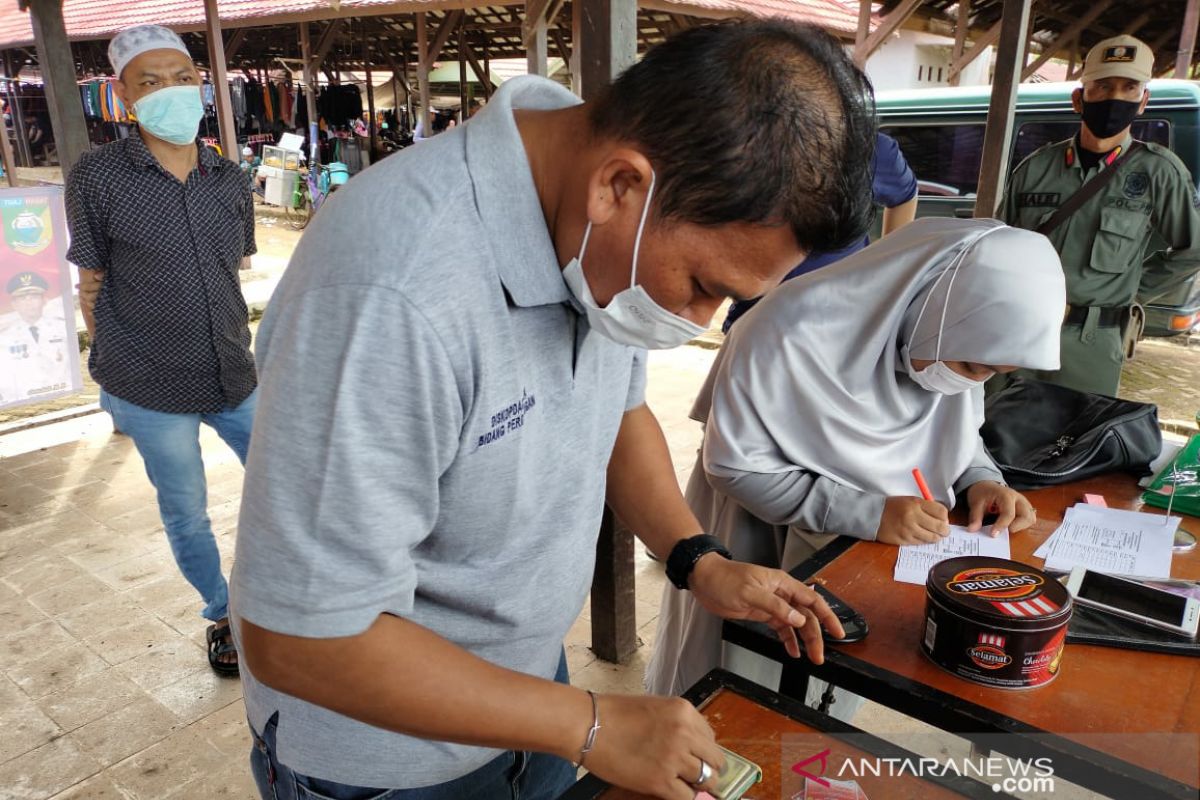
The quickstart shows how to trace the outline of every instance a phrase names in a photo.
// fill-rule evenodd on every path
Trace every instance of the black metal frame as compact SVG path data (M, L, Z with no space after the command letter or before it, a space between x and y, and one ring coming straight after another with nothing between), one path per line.
M878 757L895 759L918 758L915 754L887 741L866 733L849 724L823 714L796 700L771 691L760 685L721 669L714 669L682 695L697 707L721 689L727 689L817 731L839 738L852 734L851 746ZM977 800L1017 800L1010 795L996 792L988 786L969 777L955 776L923 777L928 782ZM593 775L588 774L561 796L558 800L595 800L610 786Z
M726 621L723 627L723 639L783 665L779 693L790 698L805 698L810 677L818 678L939 728L971 740L974 736L988 736L1000 733L1028 735L1005 737L1004 753L1012 757L1029 759L1053 755L1056 776L1114 798L1165 798L1194 800L1200 793L1196 787L1176 781L1075 742L861 660L853 656L853 645L825 647L825 664L815 665L806 659L793 660L770 628L760 623ZM841 536L790 573L804 582L859 542ZM997 743L988 739L988 747Z

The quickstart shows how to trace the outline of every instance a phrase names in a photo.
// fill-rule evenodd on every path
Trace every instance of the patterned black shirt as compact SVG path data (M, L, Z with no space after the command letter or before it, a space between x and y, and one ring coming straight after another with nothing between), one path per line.
M255 253L254 214L250 188L240 168L201 143L197 165L184 184L164 169L136 134L83 155L66 180L66 205L71 238L67 259L82 269L100 270L106 273L94 308L95 336L88 367L96 381L110 394L145 408L170 413L216 412L239 405L256 387L255 365L249 347L248 313L237 275L242 257Z

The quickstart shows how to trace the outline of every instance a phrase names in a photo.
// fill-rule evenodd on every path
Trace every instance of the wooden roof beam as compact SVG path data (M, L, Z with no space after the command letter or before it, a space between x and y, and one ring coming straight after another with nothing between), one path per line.
M227 62L236 56L245 39L248 28L238 28L232 32L224 42L224 55Z
M464 15L463 10L454 10L446 14L433 40L428 47L428 52L423 55L422 61L430 70L434 63L452 34L462 20Z
M322 34L313 53L313 70L314 72L321 68L343 26L344 20L340 19L334 19L329 26Z
M564 0L527 0L525 17L522 27L522 44L528 46L536 35L538 22L544 21L548 25L558 14L564 4Z
M490 100L492 93L496 90L497 86L492 82L490 75L484 68L471 47L464 39L460 41L460 46L466 59L474 73L479 78L484 90L485 98Z
M1114 0L1101 0L1085 14L1061 32L1054 42L1046 46L1038 57L1023 69L1020 80L1024 81L1029 79L1034 74L1066 45L1077 39L1079 34L1086 29L1113 5Z
M903 0L900 4L882 20L876 30L860 44L856 45L854 52L854 61L861 69L868 59L897 29L907 21L921 4L922 0ZM860 31L862 30L860 17Z
M949 69L949 78L954 81L968 65L999 40L1001 29L1001 21L999 20L974 42L973 46L952 63Z

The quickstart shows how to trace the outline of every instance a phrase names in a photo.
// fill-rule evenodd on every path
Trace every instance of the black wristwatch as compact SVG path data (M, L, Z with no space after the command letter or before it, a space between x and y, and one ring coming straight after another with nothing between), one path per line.
M680 541L674 546L666 562L666 574L671 583L678 589L685 590L689 589L688 580L698 560L703 556L711 552L716 552L725 558L732 560L732 554L716 537L706 534L701 534Z

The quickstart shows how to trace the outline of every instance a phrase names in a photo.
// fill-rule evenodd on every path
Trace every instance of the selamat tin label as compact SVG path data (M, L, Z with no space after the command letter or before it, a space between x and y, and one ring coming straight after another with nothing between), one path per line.
M925 623L921 646L924 653L939 666L964 679L994 688L1027 689L1043 685L1054 679L1060 669L1067 627L1071 614L1071 600L1064 587L1035 568L1008 560L978 557L963 557L942 562L929 571Z

